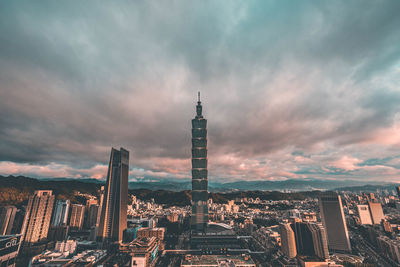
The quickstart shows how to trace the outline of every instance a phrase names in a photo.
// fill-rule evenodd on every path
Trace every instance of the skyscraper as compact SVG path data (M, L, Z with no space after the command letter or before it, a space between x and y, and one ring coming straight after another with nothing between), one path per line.
M104 241L121 241L123 237L123 232L127 227L127 210L128 188L129 160L129 152L122 148L119 150L112 148L111 152L107 178L102 206L98 231L98 237Z
M364 225L366 224L371 225L372 223L371 216L368 205L357 205L357 208L361 224Z
M282 224L280 225L281 243L281 249L284 254L289 258L294 258L297 254L295 238L295 236L294 232L291 227L290 224Z
M337 252L351 252L351 247L346 223L341 199L340 195L332 192L319 197L319 203L321 216L323 224L327 234L328 244L329 250Z
M324 227L319 223L308 223L307 225L310 232L311 232L313 241L314 253L316 256L322 259L328 259L329 257L328 245L327 240L326 233Z
M69 213L70 205L70 201L68 200L57 200L55 206L53 214L52 222L52 226L56 226L67 225L67 222Z
M377 202L368 202L368 204L373 224L380 224L383 219L385 219L385 218L381 204Z
M400 186L396 186L396 190L399 198L400 198Z
M98 210L96 223L96 227L98 228L100 223L101 215L101 210L103 206L104 195L105 187L103 186L101 186L99 194L100 194L99 210Z
M13 225L16 213L17 213L17 208L14 206L1 206L0 209L0 235L10 235L12 232Z
M84 205L76 204L72 204L71 209L71 214L69 226L72 228L77 229L82 229L84 221L85 207Z
M90 229L90 227L95 227L97 223L97 221L99 210L99 205L94 204L89 207L89 209L87 219L87 225Z
M196 108L196 115L192 122L192 208L191 227L193 232L205 232L208 220L208 207L207 203L208 197L208 185L207 154L207 121L202 114L202 107L200 99L200 91L198 95L198 100Z
M23 240L25 244L29 244L41 241L47 238L54 202L55 196L53 195L51 190L38 190L40 191L35 191L34 195L29 198L27 209L22 230Z
M315 254L314 251L312 234L310 230L308 228L307 223L297 222L295 222L291 224L291 228L293 229L297 251L298 254L305 256L311 256Z

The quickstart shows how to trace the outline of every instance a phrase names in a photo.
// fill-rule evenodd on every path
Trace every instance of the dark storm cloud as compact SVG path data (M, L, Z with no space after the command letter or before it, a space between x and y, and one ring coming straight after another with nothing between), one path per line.
M48 168L31 171L41 176L50 175L98 175L107 162L110 146L125 146L131 151L132 175L171 176L181 177L190 174L190 120L193 115L196 92L202 90L205 114L209 119L210 160L212 176L248 179L302 177L313 173L331 175L333 169L339 173L374 172L358 163L379 155L368 155L368 151L381 151L379 157L393 157L399 153L389 147L398 145L392 132L396 130L400 93L398 89L400 46L400 17L396 15L400 5L398 1L338 1L332 2L304 1L300 2L278 1L221 2L215 1L117 2L53 2L10 1L0 3L0 161L4 162L0 173L25 172L40 165ZM365 146L373 143L374 149ZM303 154L292 153L301 150Z

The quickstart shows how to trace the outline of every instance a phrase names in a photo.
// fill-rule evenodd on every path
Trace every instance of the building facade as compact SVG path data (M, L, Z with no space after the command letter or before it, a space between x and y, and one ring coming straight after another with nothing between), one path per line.
M314 252L314 255L323 260L325 259L329 259L329 253L327 239L325 230L322 224L318 223L307 223L307 226L312 236Z
M98 233L99 240L107 241L122 241L123 237L123 232L127 227L127 211L128 189L129 159L129 152L122 148L119 150L112 148L111 153L106 184L104 191L104 197L102 201L101 213L99 222Z
M12 232L14 221L17 212L17 208L14 206L1 206L0 209L0 235L10 235Z
M371 215L369 209L368 205L357 205L358 215L359 213L360 223L363 225L371 225L372 223Z
M84 205L76 204L72 204L71 209L71 213L69 226L73 229L76 229L81 230L83 227L85 211L85 207Z
M208 220L208 207L207 203L208 197L208 180L207 157L207 121L202 114L202 107L200 99L200 92L196 108L196 115L192 122L192 209L191 226L192 232L205 232Z
M27 244L32 244L46 239L48 234L54 203L55 196L53 195L51 190L38 190L40 191L35 191L34 195L29 198L28 205L26 211L24 222L22 229L23 241Z
M371 216L373 225L374 224L380 224L382 220L386 219L385 218L381 204L377 202L368 202L369 209Z
M57 200L55 204L54 212L53 213L52 226L56 226L55 227L63 225L67 225L69 213L70 205L70 200Z
M21 235L1 235L0 238L0 266L3 267L14 267L19 250L20 247Z
M129 266L136 267L152 267L156 265L159 248L159 243L157 238L153 237L149 238L143 237L141 238L137 238L128 244L124 243L120 245L120 251L126 253L130 254L131 258L131 265Z
M351 252L351 248L349 236L345 219L342 203L340 195L333 193L328 193L319 197L319 202L321 217L327 236L329 250L336 252L342 252L346 253Z
M293 258L296 257L297 253L296 245L295 236L294 232L290 225L291 224L282 224L280 225L281 243L281 249L284 254L289 258Z
M145 237L149 238L151 237L155 237L160 241L164 240L165 230L165 228L153 228L143 227L137 230L137 237L140 238Z

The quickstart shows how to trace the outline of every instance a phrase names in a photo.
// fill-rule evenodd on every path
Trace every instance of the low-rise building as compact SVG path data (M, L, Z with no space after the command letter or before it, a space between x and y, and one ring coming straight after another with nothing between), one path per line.
M131 262L130 267L151 267L155 266L157 259L159 248L159 240L155 237L146 238L148 237L141 237L143 238L138 238L127 244L123 242L120 246L120 251L123 253L128 253L131 257Z
M183 267L256 267L254 262L249 255L244 255L190 255L186 255L182 261L180 266Z

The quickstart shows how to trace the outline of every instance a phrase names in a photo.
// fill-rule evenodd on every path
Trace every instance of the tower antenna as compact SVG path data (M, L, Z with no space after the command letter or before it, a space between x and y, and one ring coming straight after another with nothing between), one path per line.
M200 91L198 91L198 102L200 102Z

